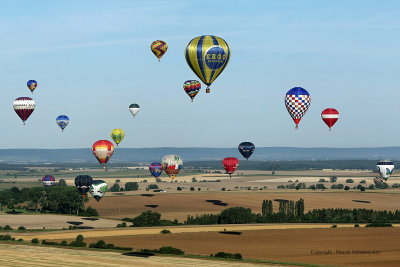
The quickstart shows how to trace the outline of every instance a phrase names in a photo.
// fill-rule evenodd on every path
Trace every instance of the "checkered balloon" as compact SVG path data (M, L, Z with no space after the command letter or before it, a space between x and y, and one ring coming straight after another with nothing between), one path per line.
M296 125L296 130L298 127L298 125L301 119L309 108L311 102L311 98L309 93L303 88L299 87L294 87L287 92L285 98L285 104L288 111L294 121Z

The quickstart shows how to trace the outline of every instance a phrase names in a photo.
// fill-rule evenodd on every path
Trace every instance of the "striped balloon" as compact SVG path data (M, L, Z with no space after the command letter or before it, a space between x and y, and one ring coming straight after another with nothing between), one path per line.
M33 112L35 108L35 101L32 99L28 97L18 97L13 103L13 107L18 116L20 117L23 122L24 126L25 124L25 122Z
M296 125L296 129L298 129L298 125L300 121L310 106L311 100L310 94L304 88L298 87L294 87L287 92L285 98L285 104L288 111Z
M161 58L164 54L165 54L168 48L168 47L167 43L161 40L155 40L151 45L151 50L158 59L159 62Z
M42 182L45 187L50 187L54 185L55 183L55 179L54 177L50 175L47 175L42 178Z
M336 109L330 108L326 108L328 109L323 110L321 114L322 119L329 128L330 131L331 129L331 128L337 121L339 117L339 113Z
M197 95L201 87L201 85L199 81L193 80L188 80L187 82L186 80L183 86L183 87L185 91L189 96L190 97L192 102L193 102L194 97Z
M93 144L92 149L94 155L97 159L103 168L105 169L105 166L109 159L110 159L114 152L114 146L110 141L106 140L100 140L98 141L97 141Z
M194 73L208 86L205 92L209 93L210 91L209 87L218 76L220 75L227 65L229 61L231 53L230 48L226 41L219 37L214 36L210 35L205 35L194 38L190 41L186 47L185 52L185 56L187 63Z

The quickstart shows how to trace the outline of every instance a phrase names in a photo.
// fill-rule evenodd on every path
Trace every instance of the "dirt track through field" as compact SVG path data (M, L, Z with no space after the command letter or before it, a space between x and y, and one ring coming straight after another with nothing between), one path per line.
M258 266L255 264L230 262L184 258L154 256L148 257L126 256L116 252L80 250L48 247L6 244L0 244L0 266L5 267L28 266L49 266L47 267L58 266L78 267L87 266L147 266L151 267L176 266L203 266L208 267L227 266ZM270 265L261 265L265 267Z

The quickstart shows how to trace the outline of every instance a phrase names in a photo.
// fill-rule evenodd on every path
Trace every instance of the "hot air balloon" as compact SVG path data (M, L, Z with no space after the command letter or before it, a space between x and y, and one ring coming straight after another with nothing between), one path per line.
M158 59L159 62L161 58L164 54L165 54L168 48L168 47L167 43L161 40L155 40L151 45L151 50Z
M392 173L394 169L394 163L390 160L380 160L377 164L377 169L381 176L385 181L389 178Z
M129 107L129 111L131 112L134 117L135 117L135 115L139 112L140 108L141 107L137 104L131 104Z
M223 159L222 163L224 168L231 178L231 176L236 170L239 166L239 160L236 158L232 157L228 157L228 158Z
M185 91L189 96L190 97L192 102L193 102L194 97L197 95L201 87L201 83L195 80L189 80L184 83L183 87Z
M378 186L379 186L383 184L384 182L383 178L381 177L375 177L373 181L377 187Z
M110 159L114 152L114 146L110 141L106 140L100 140L98 141L97 141L93 144L92 149L94 155L97 159L103 168L105 169L105 166L109 159Z
M64 115L61 115L57 117L56 120L57 125L62 129L62 132L69 123L69 119L68 116Z
M326 108L328 109L323 110L321 114L322 119L326 124L329 128L330 131L331 129L331 128L337 121L339 117L339 113L336 109L330 108Z
M91 176L87 175L80 175L75 178L75 185L79 191L84 197L86 194L90 189L93 182L93 180Z
M36 89L37 85L37 82L34 80L30 80L27 82L27 86L32 93L34 93L32 92Z
M94 198L98 201L104 196L108 189L108 186L106 182L102 180L93 180L93 182L91 186L90 187L89 191Z
M122 140L123 140L124 136L124 131L121 129L114 129L111 133L111 137L117 145L117 147Z
M186 47L185 52L185 56L187 63L192 70L207 86L206 93L210 92L209 88L215 79L220 75L227 65L229 61L231 53L230 48L226 41L219 37L214 36L210 35L204 35L195 38L190 41Z
M248 159L253 153L255 149L255 147L253 143L249 142L243 142L239 144L238 149L241 154L248 160Z
M298 129L298 125L301 119L304 115L309 107L311 102L311 98L309 94L304 88L298 87L294 87L287 92L285 98L285 104L288 111L294 121L296 125L296 129Z
M157 178L161 175L163 171L163 167L161 163L156 162L149 164L149 170L153 177Z
M174 179L177 174L179 173L180 169L182 169L183 165L183 162L180 156L176 155L167 155L163 157L162 161L162 165L164 170L170 178Z
M35 108L35 104L34 100L28 97L18 97L13 103L13 107L18 116L20 117L23 122L24 126L25 124L25 122L33 112Z
M42 182L45 187L50 187L54 185L55 183L55 179L54 177L50 175L47 175L42 178Z

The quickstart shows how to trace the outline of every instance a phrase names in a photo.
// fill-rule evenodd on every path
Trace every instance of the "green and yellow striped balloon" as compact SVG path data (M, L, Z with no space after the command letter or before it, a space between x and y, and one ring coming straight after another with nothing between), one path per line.
M185 52L185 56L187 63L194 73L208 86L205 92L209 93L210 91L209 87L213 82L222 72L228 64L231 54L229 45L222 38L210 35L205 35L194 38L190 41L186 47Z
M114 129L111 133L111 137L117 145L117 147L120 142L121 142L124 137L124 131L121 129Z

